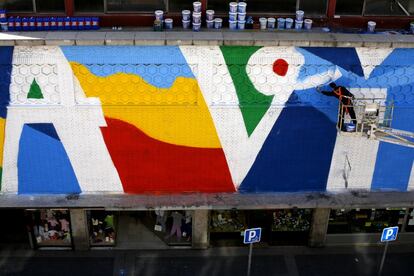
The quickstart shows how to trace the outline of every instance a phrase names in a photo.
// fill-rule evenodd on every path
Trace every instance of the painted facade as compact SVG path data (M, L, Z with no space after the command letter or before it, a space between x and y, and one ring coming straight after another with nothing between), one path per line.
M343 135L336 127L338 119L338 99L318 93L319 88L326 90L331 81L348 88L358 99L377 98L385 105L394 104L392 127L412 134L414 130L414 49L325 48L273 47L172 47L164 46L132 47L120 46L26 47L0 47L0 162L2 166L1 193L35 194L109 193L158 194L196 192L205 193L232 192L252 193L259 192L333 191L352 189L408 191L414 189L414 148L354 135Z

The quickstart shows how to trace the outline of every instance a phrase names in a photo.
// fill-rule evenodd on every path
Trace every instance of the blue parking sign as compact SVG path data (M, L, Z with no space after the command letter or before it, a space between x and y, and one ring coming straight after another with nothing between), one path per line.
M253 243L260 242L261 234L261 228L252 228L250 229L246 229L244 233L244 244L249 244Z
M392 227L384 228L381 237L381 242L385 242L394 241L397 239L398 231L398 226L394 226L396 227Z

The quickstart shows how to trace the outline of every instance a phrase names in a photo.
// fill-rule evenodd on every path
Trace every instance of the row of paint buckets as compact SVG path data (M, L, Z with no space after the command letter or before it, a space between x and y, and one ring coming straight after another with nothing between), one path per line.
M310 19L306 19L303 21L294 20L291 18L267 18L261 17L263 18L259 18L260 28L261 30L270 29L268 30L275 29L292 29L293 27L298 30L304 28L307 30L311 30L313 21Z
M38 31L61 30L98 30L100 23L98 17L21 17L9 17L6 21L0 22L3 31Z

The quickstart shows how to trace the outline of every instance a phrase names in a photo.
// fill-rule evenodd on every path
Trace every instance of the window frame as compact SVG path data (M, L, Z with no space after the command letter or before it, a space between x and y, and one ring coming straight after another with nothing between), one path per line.
M414 14L406 15L407 14L403 15L383 14L366 14L366 8L367 0L363 0L362 11L361 9L361 14L340 14L336 13L336 8L335 11L335 16L352 16L371 17L402 17L400 18L413 17L414 15ZM335 5L337 0L334 0L335 3Z

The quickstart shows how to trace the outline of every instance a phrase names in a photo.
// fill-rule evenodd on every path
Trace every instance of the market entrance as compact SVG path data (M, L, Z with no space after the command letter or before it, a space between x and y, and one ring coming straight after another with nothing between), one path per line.
M0 215L3 222L2 227L0 227L0 247L4 248L8 246L18 246L24 248L30 248L29 237L29 233L27 227L27 219L25 213L23 209L0 209Z
M192 215L192 211L168 210L158 210L154 211L138 211L118 212L118 216L116 246L119 249L165 249L174 246L191 246Z

